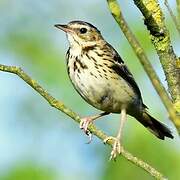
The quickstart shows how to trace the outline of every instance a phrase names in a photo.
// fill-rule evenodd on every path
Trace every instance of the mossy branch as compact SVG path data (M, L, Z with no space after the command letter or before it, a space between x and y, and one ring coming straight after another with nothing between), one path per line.
M28 75L20 68L15 66L8 66L0 64L0 71L2 71L12 73L17 75L22 79L29 85L44 98L45 98L48 103L53 107L59 110L67 115L73 119L71 120L73 120L78 123L80 122L80 117L74 112L71 109L64 105L64 103L58 100L52 96L41 86L34 80ZM147 163L136 157L127 151L122 147L121 155L129 161L137 166L141 168L157 179L161 179L161 180L165 179L163 175L154 168ZM93 124L88 127L88 128L92 133L93 134L99 138L99 139L104 140L108 137L105 133L98 129ZM113 143L113 140L109 141L106 143L112 147Z
M169 114L170 118L176 127L179 133L180 133L180 119L176 114L175 108L174 107L171 101L171 99L165 89L156 73L151 64L142 47L136 38L134 34L133 34L124 18L117 0L107 0L108 5L111 12L113 16L123 32L130 44L140 61L150 79L154 87L159 95ZM156 27L158 28L153 31L161 32L161 27Z
M164 16L162 11L159 5L157 0L134 0L134 2L142 13L144 17L144 22L148 29L150 33L150 37L153 44L158 55L163 69L165 74L170 94L171 94L172 100L174 104L174 108L176 109L178 115L179 114L180 114L179 108L180 104L180 70L177 65L179 60L179 59L174 52L173 48L171 44L169 32L166 26L165 25ZM180 133L180 118L178 117L177 121L174 121L175 125L179 130Z
M180 84L179 77L180 79L179 71L176 66L176 62L178 59L175 54L171 44L170 37L168 30L165 25L164 17L163 12L162 12L157 0L134 0L134 2L139 9L142 13L144 17L144 22L148 29L150 33L150 36L152 43L154 46L160 59L161 64L163 68L168 84L169 90L172 98L174 102L180 101Z

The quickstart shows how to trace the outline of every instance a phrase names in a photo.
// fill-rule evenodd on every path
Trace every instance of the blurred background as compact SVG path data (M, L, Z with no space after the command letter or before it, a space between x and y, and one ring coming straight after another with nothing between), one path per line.
M141 90L144 101L149 108L151 114L169 126L175 137L173 140L169 139L162 141L158 139L150 133L137 121L130 117L125 126L123 137L123 143L125 148L129 151L152 165L167 177L172 180L180 179L180 146L178 137L173 125L168 119L167 113L165 109L138 60L132 50L130 46L109 12L106 1L84 0L73 1L49 0L0 0L0 64L21 66L30 76L36 80L55 97L62 101L76 112L82 116L96 114L98 111L86 103L77 93L72 86L67 76L66 69L65 53L68 47L68 43L64 33L52 26L57 23L66 23L73 20L82 20L90 22L99 28L107 41L115 47L131 70ZM116 180L129 178L134 180L145 179L153 179L146 172L132 164L122 157L119 157L116 162L109 162L110 148L104 145L100 140L95 137L90 145L85 144L89 140L79 128L78 124L73 122L70 118L55 109L51 108L47 102L21 79L15 75L8 73L0 72L0 180L72 180L76 179L83 180L87 179L100 180ZM149 39L147 31L143 24L143 17L132 1L121 1L122 10L131 28L142 44L155 69L166 87L165 78L155 51ZM110 115L95 123L100 128L110 135L116 135L118 128L120 115ZM160 4L166 16L166 23L169 28L173 45L176 53L180 54L179 38L174 25L163 3ZM176 14L175 0L170 4Z

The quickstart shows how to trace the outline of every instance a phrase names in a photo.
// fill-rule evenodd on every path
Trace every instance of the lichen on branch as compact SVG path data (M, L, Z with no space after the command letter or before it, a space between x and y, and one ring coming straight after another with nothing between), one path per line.
M122 14L121 9L117 1L118 0L107 0L108 5L111 12L116 21L129 42L131 46L141 63L146 72L150 79L153 85L160 97L169 114L170 119L171 119L180 134L180 119L176 113L177 109L177 104L173 105L172 100L162 84L159 78L151 64L144 50L135 36L129 27ZM147 8L143 6L143 7L148 15L146 23L148 27L148 29L152 29L152 33L157 36L161 37L161 35L165 32L164 25L161 20L161 11L154 11L159 7L153 8L151 6L151 4L148 4L149 11L150 10L151 10L155 13L154 16L158 19L155 22L153 17L152 19L150 13ZM161 46L158 48L161 48L161 52L162 51L167 48L163 45L164 41L168 41L168 38L166 38L161 42ZM173 91L173 93L178 95L178 91L179 91L175 85L176 88L177 89ZM177 78L171 77L176 80L177 80ZM138 0L137 3L142 1ZM156 43L159 44L158 40ZM172 76L173 76L174 72L173 71ZM149 22L151 22L150 26ZM145 1L148 2L148 0ZM168 66L171 67L171 65ZM173 67L173 62L172 65Z
M139 9L142 13L144 17L144 23L147 27L150 33L150 36L152 43L154 46L158 55L165 74L168 85L169 91L171 95L174 104L175 103L179 101L180 101L180 69L177 68L176 63L178 60L178 58L175 53L172 46L170 38L169 32L165 24L165 19L163 13L157 0L134 0L134 2Z

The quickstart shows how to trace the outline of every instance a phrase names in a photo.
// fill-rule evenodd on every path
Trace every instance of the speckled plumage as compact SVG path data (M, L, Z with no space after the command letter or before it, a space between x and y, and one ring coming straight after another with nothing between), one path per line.
M134 117L149 130L160 139L164 139L165 136L173 138L168 128L148 114L146 110L146 107L143 103L140 91L132 75L115 49L110 44L106 42L97 28L89 23L81 21L73 21L65 25L57 25L55 26L66 32L69 43L69 48L66 55L68 73L73 85L79 94L90 104L100 110L105 111L102 114L95 116L82 119L80 126L87 133L88 124L93 122L96 119L104 115L111 113L121 113L122 115L120 127L119 131L114 143L113 150L111 154L111 158L115 158L118 153L120 153L120 139L123 125L126 119L126 113Z
M115 60L116 51L110 47L108 43L103 43L102 47L98 46L94 46L94 48L87 51L83 50L83 49L77 53L76 47L70 49L67 53L71 54L67 56L67 64L69 71L69 76L75 88L86 101L95 107L103 111L115 113L120 113L123 105L130 111L128 112L133 112L132 108L133 106L142 108L142 103L141 98L140 91L131 85L131 81L134 81L132 77L128 83L126 79L122 77L117 73L118 69L125 68L127 72L129 72L119 57L119 62ZM107 55L104 53L107 52ZM130 72L129 75L131 76Z

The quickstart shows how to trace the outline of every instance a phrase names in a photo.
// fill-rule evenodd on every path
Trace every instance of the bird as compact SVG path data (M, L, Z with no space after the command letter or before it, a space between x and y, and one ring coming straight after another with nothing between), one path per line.
M55 27L65 32L69 43L69 47L66 54L67 66L67 71L70 79L75 89L85 101L97 109L103 111L99 114L81 118L80 127L88 136L92 133L88 130L88 126L100 117L113 113L120 114L120 123L117 135L116 137L110 136L103 140L105 144L110 140L114 141L112 148L110 159L116 159L117 155L121 153L122 146L121 143L122 133L124 125L127 119L127 114L133 117L137 120L153 134L158 138L164 140L165 137L174 138L167 126L157 120L148 113L147 107L143 102L140 90L132 74L118 53L103 37L98 29L90 23L78 20L74 20L66 24L55 24Z

